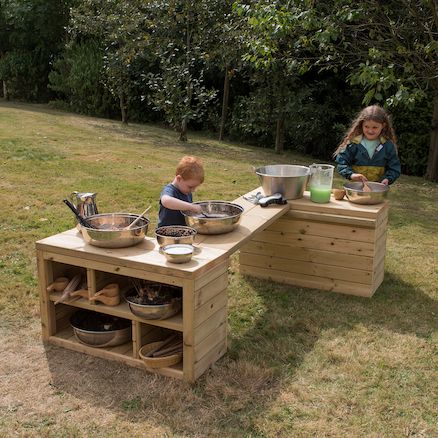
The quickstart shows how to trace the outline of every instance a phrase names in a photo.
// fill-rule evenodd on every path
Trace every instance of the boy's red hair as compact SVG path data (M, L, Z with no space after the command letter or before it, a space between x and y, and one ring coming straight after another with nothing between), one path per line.
M201 184L204 180L204 170L202 162L199 158L192 156L184 156L180 161L176 169L175 175L180 175L184 180L195 179L199 180Z

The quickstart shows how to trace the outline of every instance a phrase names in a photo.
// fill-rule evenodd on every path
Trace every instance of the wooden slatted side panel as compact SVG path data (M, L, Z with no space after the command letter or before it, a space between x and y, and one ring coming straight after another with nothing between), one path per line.
M240 252L240 272L244 274L283 283L362 296L371 296L383 280L386 245L387 208L383 208L380 214L375 218L349 218L332 215L322 218L320 214L300 212L297 216L292 210L262 232L257 234Z
M225 354L227 347L227 310L228 260L194 282L193 305L193 321L192 330L189 336L192 342L191 359L193 362L193 370L192 381L196 380L202 374L218 359ZM184 322L187 316L184 313Z

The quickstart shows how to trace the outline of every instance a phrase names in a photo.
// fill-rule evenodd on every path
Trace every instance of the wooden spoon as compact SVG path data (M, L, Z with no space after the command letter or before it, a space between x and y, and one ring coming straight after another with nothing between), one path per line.
M106 305L111 306L117 306L120 302L120 296L115 296L111 297L102 295L98 296L96 295L92 297L91 296L90 301L99 301Z
M366 192L371 192L372 190L367 184L364 180L363 183L363 191Z
M146 208L144 212L135 219L131 224L124 228L126 230L131 229L133 226L135 224L148 212L151 207L152 206L150 206Z

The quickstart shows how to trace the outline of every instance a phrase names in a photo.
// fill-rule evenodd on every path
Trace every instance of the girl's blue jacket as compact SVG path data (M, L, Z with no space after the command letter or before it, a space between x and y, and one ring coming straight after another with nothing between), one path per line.
M386 178L391 185L401 174L401 168L396 149L394 145L390 140L386 140L384 137L380 137L380 143L377 147L371 159L366 149L361 143L362 136L358 136L351 141L344 150L341 151L335 158L338 173L344 177L350 180L353 173L361 173L365 175L369 181L375 181L379 182Z

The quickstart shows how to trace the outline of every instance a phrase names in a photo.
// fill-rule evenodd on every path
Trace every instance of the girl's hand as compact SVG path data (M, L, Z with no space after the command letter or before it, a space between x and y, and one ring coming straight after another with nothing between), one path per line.
M357 173L353 173L350 179L353 181L365 182L368 181L364 174Z

